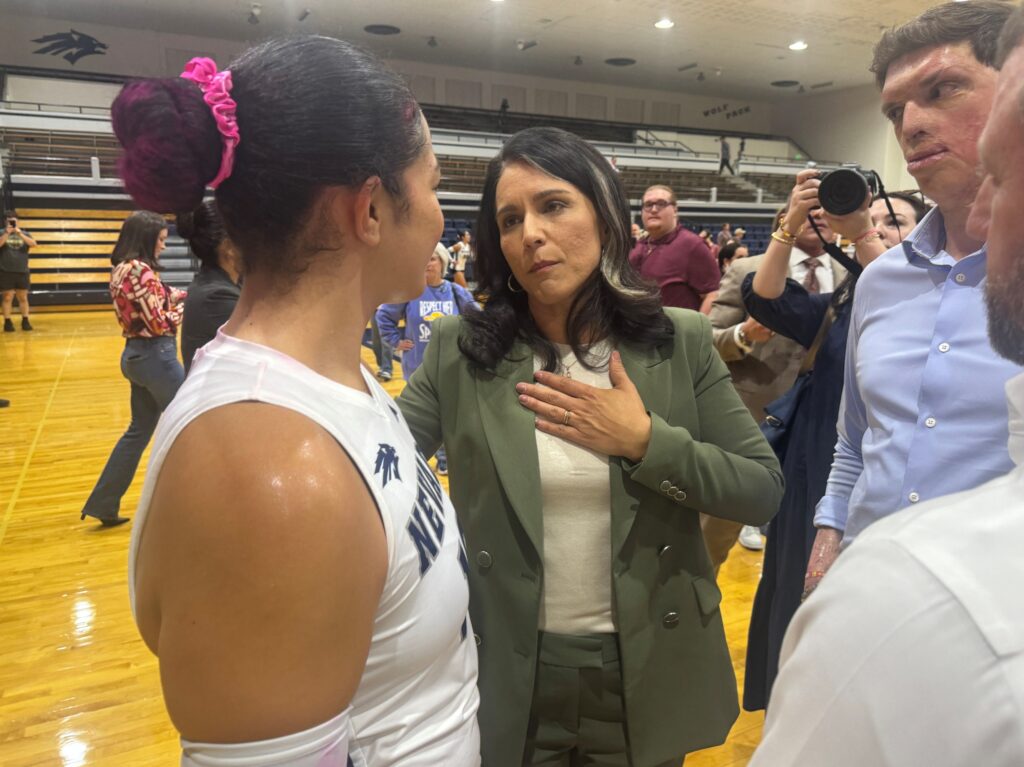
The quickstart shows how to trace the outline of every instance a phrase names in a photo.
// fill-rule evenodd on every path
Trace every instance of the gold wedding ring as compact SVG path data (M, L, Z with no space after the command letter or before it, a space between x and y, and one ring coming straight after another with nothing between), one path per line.
M565 410L562 421L562 426L568 426L570 419L572 415L572 412L568 410Z

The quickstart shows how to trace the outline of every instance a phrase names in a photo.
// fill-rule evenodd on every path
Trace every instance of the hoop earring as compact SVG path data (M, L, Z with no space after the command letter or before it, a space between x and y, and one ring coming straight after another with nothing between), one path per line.
M519 288L513 286L514 275L510 273L507 282L507 286L510 292L515 293L519 293L523 292L522 286L517 287Z

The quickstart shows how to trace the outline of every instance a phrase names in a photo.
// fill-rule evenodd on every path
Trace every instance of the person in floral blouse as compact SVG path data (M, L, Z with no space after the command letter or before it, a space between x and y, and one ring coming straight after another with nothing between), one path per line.
M176 333L181 322L186 292L164 285L157 274L159 258L168 236L167 223L161 215L147 211L136 211L126 219L111 257L112 267L110 292L115 313L126 341L121 360L121 372L131 384L131 423L115 446L81 513L81 518L95 517L107 528L129 521L120 515L120 502L131 483L142 455L154 431L160 415L173 398L184 378L184 371L177 354Z

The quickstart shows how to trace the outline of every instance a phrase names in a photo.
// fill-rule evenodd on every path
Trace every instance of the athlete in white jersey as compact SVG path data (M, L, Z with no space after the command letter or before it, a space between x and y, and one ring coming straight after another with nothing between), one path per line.
M424 291L426 267L444 224L436 192L441 177L427 124L406 83L370 54L331 37L303 36L261 43L221 71L211 59L192 59L181 78L129 82L111 107L113 129L124 148L121 170L126 189L141 207L167 212L194 209L211 187L229 239L244 257L244 281L237 305L216 339L198 354L189 376L158 426L130 551L132 608L142 638L157 656L166 708L183 741L183 767L479 767L477 649L468 618L467 564L455 515L393 403L360 364L362 336L377 305L408 301Z
M261 402L293 410L323 427L350 457L373 495L387 536L387 575L374 622L373 635L365 668L346 723L340 721L309 731L310 745L334 734L350 736L347 755L354 767L395 765L423 767L475 765L479 763L479 736L477 728L476 650L469 624L465 553L452 504L417 448L396 405L366 370L362 371L371 395L334 383L279 352L221 334L197 354L190 375L161 420L153 444L146 481L134 526L129 561L133 609L140 540L145 533L147 509L164 459L179 434L200 414L236 402ZM229 765L230 747L183 742L185 765ZM279 748L291 755L283 764L298 765L303 740L293 735L280 739Z

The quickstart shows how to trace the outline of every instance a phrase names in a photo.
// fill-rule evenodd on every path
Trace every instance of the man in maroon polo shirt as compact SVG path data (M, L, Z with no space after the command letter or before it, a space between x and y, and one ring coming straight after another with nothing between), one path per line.
M638 241L629 256L630 262L644 278L657 283L665 306L681 307L699 311L706 296L719 288L720 273L717 261L706 244L701 239L678 222L675 194L670 187L656 185L647 189L642 198L642 218L648 236Z

